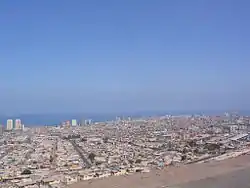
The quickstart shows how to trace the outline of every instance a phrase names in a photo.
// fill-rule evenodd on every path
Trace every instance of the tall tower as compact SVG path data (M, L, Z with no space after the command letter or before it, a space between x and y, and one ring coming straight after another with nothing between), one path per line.
M71 124L73 126L77 126L77 120L76 119L72 119Z
M7 129L8 130L13 130L13 120L12 119L8 119L7 122L7 127L6 125Z
M86 120L88 119L84 120L84 124L85 126L88 125L88 120Z
M71 122L67 120L65 123L65 127L69 128L71 126Z
M20 119L16 119L15 122L15 129L18 130L22 130L22 126L21 121Z
M89 119L88 122L90 126L92 123L92 119Z
M1 124L0 126L0 135L2 135L4 130L3 126Z
M82 119L80 124L82 125L80 126L85 126L85 121L86 120Z

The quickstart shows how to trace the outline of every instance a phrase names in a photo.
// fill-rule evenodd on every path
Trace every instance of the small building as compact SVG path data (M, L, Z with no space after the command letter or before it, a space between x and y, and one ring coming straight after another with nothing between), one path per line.
M249 134L245 133L246 134L239 134L229 139L234 142L238 142L246 140L250 139L249 138Z

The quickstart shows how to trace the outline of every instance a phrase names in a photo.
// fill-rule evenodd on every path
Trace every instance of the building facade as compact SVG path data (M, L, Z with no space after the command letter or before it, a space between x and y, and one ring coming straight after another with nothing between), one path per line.
M12 119L8 119L7 122L6 129L9 130L13 130L14 126L13 124L13 120Z
M22 130L23 127L22 126L21 120L20 119L16 119L15 122L15 129L18 130Z
M4 129L3 125L0 125L0 135L3 135Z
M73 126L77 126L77 120L76 119L72 119L71 124Z

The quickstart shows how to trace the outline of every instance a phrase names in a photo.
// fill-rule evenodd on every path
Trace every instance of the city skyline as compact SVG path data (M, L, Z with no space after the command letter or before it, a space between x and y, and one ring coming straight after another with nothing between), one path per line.
M169 1L165 0L83 1L44 0L40 1L0 0L0 7L0 137L0 188L51 188L80 188L84 187L105 188L115 187L126 188L207 187L245 187L250 184L248 174L250 167L250 85L248 76L250 68L250 26L248 22L250 18L250 0L188 0Z
M53 2L47 0L40 2L27 1L14 3L7 1L0 1L1 40L0 44L1 60L0 88L1 92L0 103L0 114L47 113L68 113L85 112L96 113L133 112L146 110L157 111L166 111L179 110L183 111L216 110L248 110L250 105L250 94L248 77L250 42L248 37L250 28L246 22L250 16L248 9L250 3L246 1L223 0L219 1L212 0L198 1L197 0L172 2L161 0L156 2L151 0L118 2L108 1L98 3L78 1L70 2L57 0Z
M20 119L7 119L6 122L6 124L2 124L2 122L0 122L0 125L4 125L2 126L6 127L6 129L10 131L11 130L23 130L24 126L22 123L22 120Z
M26 114L15 116L4 116L0 115L0 124L7 126L6 125L6 121L9 119L21 119L24 124L28 126L35 126L54 125L58 125L64 122L75 119L80 123L82 124L86 124L86 121L92 120L94 122L103 122L107 121L116 120L117 117L124 118L139 118L156 117L168 115L179 116L201 115L210 116L223 115L230 113L247 116L249 116L250 112L250 111L230 111L226 110L224 111L171 111L173 112L167 111L159 112L147 111L135 113L117 113L113 114L107 113L97 114L99 113L89 114L78 113L74 114L39 114Z
M59 126L26 127L21 131L1 130L1 184L3 188L18 187L40 187L49 188L52 184L54 187L67 188L88 187L91 180L91 187L144 187L152 188L159 187L186 187L180 185L204 179L200 182L198 187L221 187L221 183L237 185L241 182L242 188L249 184L247 177L241 179L243 169L249 171L249 165L250 117L228 113L220 115L210 116L161 116L149 118L129 119L124 121L119 117L114 121L95 123L89 126L87 122L80 126L72 126L76 123L74 119L65 121ZM212 184L215 176L219 180ZM225 182L223 174L228 174ZM232 180L231 171L235 175ZM190 168L192 172L190 177Z

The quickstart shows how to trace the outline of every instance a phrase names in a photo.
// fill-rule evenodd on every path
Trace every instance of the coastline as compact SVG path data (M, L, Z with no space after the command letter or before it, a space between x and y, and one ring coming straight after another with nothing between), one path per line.
M215 115L223 115L227 110L223 111L223 110L216 111L218 110L205 110L201 111L155 111L135 112L127 113L129 112L121 113L58 113L52 114L54 113L48 114L31 114L9 115L1 115L0 113L0 124L5 125L8 118L9 119L21 119L25 126L41 126L48 125L50 126L57 125L63 121L74 119L80 120L87 119L92 119L94 123L95 122L102 122L106 121L115 120L116 117L125 117L138 118L156 116L163 116L169 114L174 115L172 116L183 115L193 115L195 114L200 115L202 114L210 116L210 115L214 116ZM243 111L238 111L240 115L250 115L250 110L245 110Z

